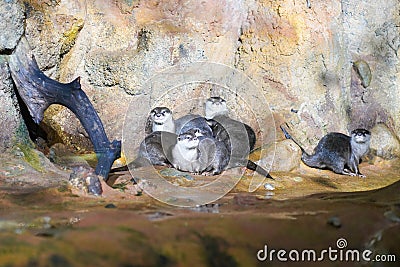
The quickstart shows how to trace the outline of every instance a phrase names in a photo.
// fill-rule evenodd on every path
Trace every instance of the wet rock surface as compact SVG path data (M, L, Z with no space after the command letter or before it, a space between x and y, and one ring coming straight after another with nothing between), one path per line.
M215 202L190 208L182 208L166 205L152 198L139 188L128 171L113 174L109 180L112 186L102 183L103 196L95 196L68 185L71 169L49 163L43 171L37 171L22 159L3 155L1 170L9 168L8 173L0 172L0 240L2 247L0 265L9 266L49 266L138 266L227 266L254 266L266 264L257 260L257 252L267 245L269 249L312 249L320 251L329 247L336 248L338 239L344 238L349 248L362 250L367 249L376 254L400 256L399 241L400 165L398 160L382 161L373 165L366 162L359 165L368 178L361 178L337 175L329 171L312 169L302 164L291 172L272 172L275 181L268 179L253 193L247 192L253 173L247 170L238 185L229 193ZM169 175L172 182L181 176L186 182L180 186L192 186L210 181L210 177L192 174L193 180L186 180L185 174L162 168L157 171ZM330 261L327 257L322 266L337 266L338 262ZM286 266L275 258L271 266ZM388 262L383 266L397 266L395 262ZM236 170L230 170L227 175L237 175ZM309 262L302 262L299 266L308 266ZM352 266L361 264L351 261ZM146 171L140 171L141 175L145 176Z

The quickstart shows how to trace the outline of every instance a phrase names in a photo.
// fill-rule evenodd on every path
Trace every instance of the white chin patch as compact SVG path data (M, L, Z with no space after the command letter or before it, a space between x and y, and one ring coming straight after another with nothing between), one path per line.
M164 122L165 120L164 116L163 118L155 118L154 121L160 123Z
M190 147L197 147L198 143L198 141L191 141L189 144Z
M356 142L359 143L365 142L365 138L361 136L356 136L355 139Z

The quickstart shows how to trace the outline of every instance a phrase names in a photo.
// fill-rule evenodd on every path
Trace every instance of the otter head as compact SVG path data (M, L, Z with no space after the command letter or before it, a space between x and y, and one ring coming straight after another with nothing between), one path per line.
M188 132L180 134L177 138L177 141L180 147L184 147L186 149L194 149L198 147L199 141L198 137L193 133L189 132Z
M356 129L351 132L351 144L352 152L355 157L359 159L363 156L367 154L369 150L370 142L371 138L371 134L368 130L358 128L360 129Z
M191 129L186 132L187 134L191 134L197 137L205 136L205 133L198 128L194 128L192 129Z
M150 114L152 121L156 123L157 124L164 124L167 120L172 119L172 114L171 110L166 107L157 107L153 109L152 109L150 113Z
M218 115L226 115L228 112L227 105L226 107L226 102L223 98L219 97L212 97L208 98L205 104L205 118L207 119L211 119Z
M351 132L351 137L353 142L354 141L356 143L369 143L371 138L371 134L369 130L358 128L360 129L356 129Z

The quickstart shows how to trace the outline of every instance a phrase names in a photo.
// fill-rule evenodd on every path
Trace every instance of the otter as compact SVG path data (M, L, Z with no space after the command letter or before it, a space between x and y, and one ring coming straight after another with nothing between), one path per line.
M206 163L204 170L202 172L203 175L217 175L221 173L225 170L228 165L230 159L230 155L227 148L223 142L217 140L211 136L205 136L200 129L193 129L188 132L194 133L198 138L200 142L198 148L200 155L200 157L204 163Z
M212 137L204 136L200 129L192 129L179 135L177 141L176 145L171 149L170 160L175 168L183 171L187 171L195 174L212 175L217 175L224 171L229 162L229 153L223 142L217 141Z
M161 131L175 133L175 122L172 115L172 111L169 108L165 107L154 107L156 108L152 109L146 123L145 129L145 133L147 134L151 134L152 132Z
M169 108L165 107L157 107L152 109L146 123L145 132L147 135L153 132L158 131L164 131L174 133L178 135L186 132L192 129L200 129L200 130L204 136L212 136L212 131L205 118L201 117L200 115L190 114L184 116L176 120L174 120L172 112Z
M226 120L229 119L229 123L233 123L237 125L235 126L240 128L244 127L245 128L248 138L250 151L252 151L254 148L256 140L256 136L254 130L248 125L244 123L229 118L228 113L229 111L226 105L226 101L223 98L219 97L211 97L206 100L205 107L205 118L208 120L215 120L214 118L218 119L222 119Z
M136 167L142 166L143 159L147 160L151 165L166 166L171 166L170 162L168 159L168 151L176 144L177 136L176 134L164 131L156 131L147 136L141 143L139 148L138 157L135 161L137 162Z
M195 134L187 132L189 133L183 133L178 136L176 144L172 148L170 154L170 159L173 166L177 169L182 171L186 171L195 174L200 174L202 170L203 165L200 158L200 154L198 149L199 141L198 137Z
M341 133L333 132L329 133L322 138L314 149L314 153L310 155L304 149L287 131L282 124L280 127L286 138L294 141L300 148L302 152L302 160L307 166L315 168L324 169L326 168L331 170L336 173L344 175L357 176L364 178L367 177L360 173L358 166L362 157L368 153L370 143L371 135L370 131L363 129L356 129L352 131L350 136Z
M196 131L198 135L210 137L214 136L213 135L212 130L207 121L205 118L195 114L189 114L182 117L181 117L175 121L176 129L176 133L177 135L188 132L189 131L194 130Z
M125 171L129 168L136 168L153 165L159 166L163 166L172 167L168 154L172 147L176 145L177 139L177 135L173 133L162 131L157 131L148 135L141 143L139 149L138 156L135 160L131 162L126 166L121 167L112 169L111 172Z
M205 155L207 164L206 168L203 170L202 174L207 175L217 175L222 173L227 167L229 163L230 157L229 152L224 143L215 139L212 137L205 136L201 136L200 138L199 150L201 155Z
M212 137L212 131L206 120L198 115L186 115L176 120L174 120L172 112L168 107L154 107L151 111L147 119L145 127L145 133L147 134L144 140L140 144L138 157L134 161L123 167L113 169L112 172L125 171L130 167L135 168L151 165L171 166L171 163L169 162L167 152L171 146L175 145L177 138L180 133L188 131L192 129L197 129L204 136ZM162 135L165 140L161 140Z
M244 166L251 170L255 171L264 176L273 179L267 171L252 161L248 159L248 156L253 149L256 141L256 136L253 129L249 125L233 119L228 116L228 111L225 100L220 97L210 97L205 104L205 117L212 129L214 138L218 141L224 142L230 156L230 160L228 168L239 167Z
M170 167L172 166L178 170L185 171L195 174L214 175L220 174L227 167L229 160L229 154L224 144L217 141L212 137L204 136L200 129L192 129L187 132L177 135L173 133L160 131L154 132L149 135L141 142L137 158L126 166L113 169L112 172L126 171L128 168L136 168L153 165Z

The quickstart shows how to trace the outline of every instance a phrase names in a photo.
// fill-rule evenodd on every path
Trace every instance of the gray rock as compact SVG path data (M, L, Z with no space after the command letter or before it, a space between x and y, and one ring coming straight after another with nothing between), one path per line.
M2 152L13 146L17 142L21 141L21 138L26 140L29 138L27 130L21 115L14 89L11 77L9 71L7 63L4 56L0 56L0 124L8 127L2 127L0 134L0 152Z
M271 162L271 157L274 157L271 171L275 171L279 172L280 171L285 172L295 170L293 169L298 168L301 160L301 151L299 147L291 140L286 139L286 140L276 142L276 148L272 145L266 148L266 157L262 158L258 163L262 166L266 166L265 162L266 163ZM274 155L273 151L274 147L276 149Z
M399 140L388 127L384 124L377 124L371 131L371 141L370 148L372 153L382 158L387 159L392 159L400 156L400 144Z
M336 228L340 228L342 225L340 218L336 216L332 216L334 217L330 217L327 222L327 224L332 226Z
M0 53L9 53L14 49L22 35L24 31L24 21L25 17L23 8L18 0L4 0L0 2Z
M275 190L275 188L272 184L268 183L265 183L264 185L264 189L267 190Z
M363 60L359 60L353 63L353 67L354 67L361 80L361 82L364 88L368 87L370 85L372 77L371 71L369 66L368 63Z

